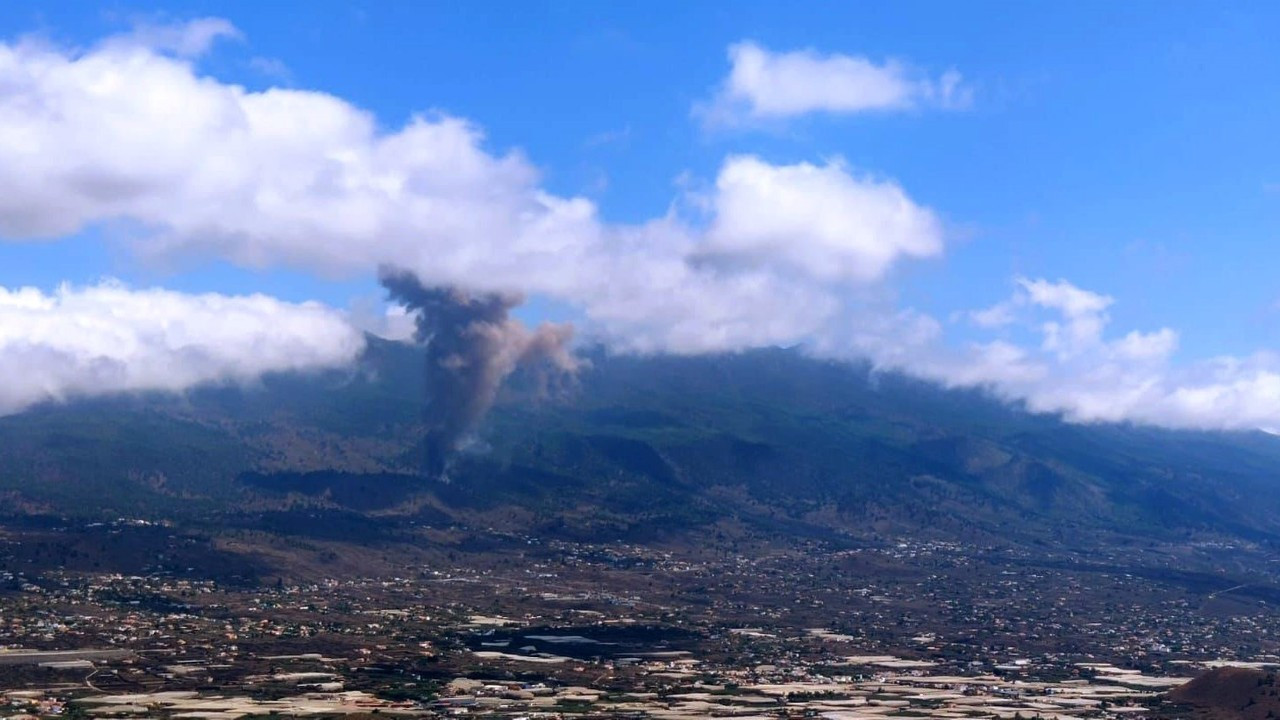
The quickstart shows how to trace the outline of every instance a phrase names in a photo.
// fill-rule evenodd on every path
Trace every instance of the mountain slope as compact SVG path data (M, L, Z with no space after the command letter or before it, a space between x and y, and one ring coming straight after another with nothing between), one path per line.
M1112 425L1080 426L1010 408L975 391L953 391L861 366L815 361L788 349L699 358L590 356L590 367L556 397L540 397L516 377L470 447L455 459L448 484L417 477L422 454L422 356L418 348L372 339L361 366L350 372L271 377L252 387L207 388L182 397L137 397L49 406L0 420L0 510L11 515L154 516L288 533L335 532L347 539L378 538L400 526L492 526L512 531L644 540L732 521L768 533L829 536L920 535L968 540L1079 546L1129 539L1217 538L1273 544L1280 535L1280 441L1262 433L1191 433ZM297 513L345 519L323 523L296 522Z
M1262 720L1276 717L1280 712L1280 686L1276 674L1254 669L1230 667L1223 667L1212 670L1167 693L1169 700L1187 710L1169 714L1175 717L1192 717L1207 720Z

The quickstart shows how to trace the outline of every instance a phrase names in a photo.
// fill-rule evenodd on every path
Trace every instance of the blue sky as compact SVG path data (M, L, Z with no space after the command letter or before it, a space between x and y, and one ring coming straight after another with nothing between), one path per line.
M72 43L90 43L141 18L229 17L246 39L221 46L203 67L220 78L257 87L278 83L339 94L395 126L413 112L440 109L472 119L484 127L492 149L523 148L556 192L595 196L610 219L637 220L662 211L683 171L710 177L724 153L749 150L783 163L843 154L852 165L895 178L917 199L941 212L959 237L936 267L914 268L902 292L914 303L935 311L985 304L1006 295L1013 274L1059 276L1118 298L1112 314L1124 326L1178 325L1188 356L1247 352L1280 342L1279 292L1273 278L1280 255L1280 143L1275 138L1275 119L1280 116L1280 55L1271 32L1280 22L1280 8L1263 3L992 3L797 4L793 3L309 3L305 11L288 3L169 3L158 5L8 2L0 18L6 37L35 32ZM925 68L959 70L973 85L976 99L968 112L808 119L774 133L706 133L688 112L726 73L725 47L746 38L770 47L904 58ZM86 281L104 273L151 281L157 277L93 242L53 247L0 246L0 282ZM345 293L370 291L368 283L318 284L296 276L231 280L232 273L203 271L164 279L174 286L207 289L242 288L267 283L285 297L315 295L340 304ZM288 73L276 78L254 69L252 58L274 59Z
M373 114L383 131L394 134L414 113L439 112L468 120L484 132L483 149L497 157L516 149L540 172L540 187L560 197L585 197L596 204L602 223L633 224L661 216L691 188L709 188L728 157L748 154L778 167L842 159L852 176L891 181L942 223L943 251L895 263L874 291L877 301L937 318L949 343L965 344L977 333L956 315L992 305L1019 291L1018 278L1060 280L1115 300L1106 310L1114 334L1172 328L1179 334L1173 365L1188 366L1219 355L1245 356L1280 347L1280 292L1273 280L1280 218L1280 145L1274 137L1280 110L1280 50L1274 42L1280 7L1263 3L651 3L168 3L161 5L10 2L0 9L0 35L10 41L32 33L71 53L137 27L223 17L240 32L190 60L196 73L258 91L275 86L324 92ZM731 69L727 49L746 40L777 54L801 51L903 63L923 78L958 71L969 99L959 108L917 107L849 113L808 112L761 124L710 128L692 109L713 97ZM267 293L290 302L314 298L341 309L379 294L371 273L321 273L285 262L251 270L224 256L143 261L116 238L120 230L92 224L58 239L0 244L0 285L51 288L61 281L88 284L107 274L137 286L161 286L182 292ZM1005 330L1006 339L1027 343L1040 329ZM557 314L535 289L534 317Z

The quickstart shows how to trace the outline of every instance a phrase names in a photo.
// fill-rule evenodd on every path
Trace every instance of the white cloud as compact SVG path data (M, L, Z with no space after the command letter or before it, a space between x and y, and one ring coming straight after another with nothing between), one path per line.
M349 365L363 349L363 337L339 312L314 303L291 304L265 296L190 295L158 289L134 289L110 281L91 287L64 286L49 294L33 288L0 289L0 378L0 414L11 413L42 402L138 391L179 392L201 384L251 381L268 372L309 370Z
M293 82L293 72L281 59L262 56L254 56L248 62L249 67L266 78L286 84Z
M275 89L256 93L200 75L183 55L198 54L225 31L212 24L198 33L147 40L145 32L76 52L31 42L0 43L0 234L12 240L61 237L95 225L122 223L143 255L204 254L252 267L284 265L333 275L368 276L383 262L413 270L427 283L456 284L470 289L535 292L577 309L589 331L619 349L644 352L706 352L802 342L831 357L869 356L877 364L956 386L983 386L1031 408L1081 421L1135 421L1175 427L1280 427L1280 360L1271 355L1221 359L1184 368L1172 364L1179 337L1172 329L1109 335L1111 298L1061 281L1017 279L1013 297L967 317L1005 335L959 348L948 345L940 323L923 313L885 307L876 286L903 260L939 255L944 241L939 221L893 182L859 174L840 164L772 164L750 154L727 158L708 191L680 199L693 206L632 227L605 223L590 200L552 195L540 186L537 170L518 152L492 153L475 125L447 115L424 115L387 130L368 112L325 93ZM342 365L357 354L362 336L335 310L259 297L190 296L108 285L83 289L0 291L0 374L24 379L0 389L0 411L55 398L134 390L179 390L202 382L241 381L271 371ZM905 91L837 101L821 94L769 95L778 78L793 72L862 66L807 54L775 56L761 50L763 74L748 83L747 110L773 117L790 113L918 106L958 92L955 81L925 81L894 65L868 67L914 83ZM403 336L409 318L393 314L368 321L389 336ZM1014 342L1018 332L1034 334L1037 342Z
M989 329L1004 327L1014 322L1016 318L1016 307L1014 303L1008 302L1000 302L983 309L969 311L967 315L970 321L978 327Z
M121 45L136 45L155 50L172 53L180 57L191 58L206 54L218 40L240 40L244 37L233 24L223 18L205 17L177 23L142 22L136 25L132 32L112 39L113 43Z
M408 340L414 337L417 329L417 321L412 313L405 307L401 305L389 305L385 312L385 331L382 336L394 340Z
M143 256L209 255L250 267L289 265L332 275L367 275L384 262L410 269L430 283L543 294L581 310L594 332L630 348L691 352L804 341L835 316L847 285L877 281L901 258L937 254L942 243L939 223L892 182L857 177L840 164L773 166L755 157L730 158L723 167L706 217L686 218L673 214L635 227L605 224L589 199L557 196L540 188L537 170L518 152L490 153L478 128L462 119L439 114L416 116L400 128L384 129L371 114L330 94L278 88L256 93L200 75L189 62L142 45L136 37L76 52L23 41L0 48L0 235L15 239L60 237L93 225L125 223Z
M715 218L708 236L707 252L755 263L783 263L819 281L852 280L862 282L879 279L899 257L928 257L942 252L941 225L930 211L917 205L895 183L856 178L838 161L819 167L807 163L788 166L774 166L750 156L729 157L718 176L714 200Z
M1053 282L1043 279L1016 278L1017 293L1012 297L986 308L967 312L967 317L975 326L985 329L996 329L1012 325L1030 308L1047 309L1056 313L1052 318L1042 323L1040 329L1043 334L1043 349L1068 357L1082 352L1099 343L1104 328L1109 321L1106 310L1114 302L1113 298L1081 289L1063 280Z
M775 52L746 40L728 47L730 73L712 100L694 109L708 125L734 125L752 121L778 120L812 113L851 114L876 111L898 111L927 106L951 109L966 107L971 101L972 94L957 71L951 69L935 79L898 61L890 60L878 64L868 58L841 54L821 54L811 50Z
M1051 282L1043 279L1031 280L1020 278L1016 281L1025 295L1020 301L1059 312L1061 318L1045 322L1042 326L1044 337L1044 348L1065 357L1080 354L1099 344L1103 330L1110 318L1104 312L1114 302L1112 298L1081 289L1065 281Z
M1182 366L1173 362L1180 336L1171 328L1109 336L1111 297L1086 290L1065 281L1017 278L1015 295L997 305L1001 329L1011 326L1040 335L1038 343L1019 344L1007 339L979 341L960 348L944 343L939 325L927 316L907 311L880 315L877 321L864 320L837 342L833 338L821 350L831 356L863 355L883 368L898 370L954 387L984 387L1003 399L1024 403L1031 411L1059 414L1074 422L1131 422L1177 428L1220 429L1280 428L1280 356L1263 352L1247 358L1221 358Z
M1025 291L1029 301L1039 306L1060 310L1067 318L1075 318L1103 313L1114 302L1113 298L1081 289L1064 280L1053 282L1042 279L1031 280L1024 278L1017 278L1017 284Z

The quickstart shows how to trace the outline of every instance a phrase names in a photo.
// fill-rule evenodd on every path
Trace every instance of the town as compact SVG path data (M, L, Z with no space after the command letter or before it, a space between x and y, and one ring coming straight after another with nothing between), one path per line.
M167 572L142 575L10 571L0 575L0 679L7 717L43 716L204 718L222 720L259 715L320 716L379 714L523 717L624 717L1027 718L1156 717L1167 703L1164 693L1212 667L1280 667L1280 617L1266 598L1186 587L1141 564L1114 572L1105 565L1042 557L1034 563L1016 551L904 540L863 548L833 550L808 541L737 555L715 546L662 548L510 538L502 551L460 552L451 566L407 568L399 577L329 578L239 586Z

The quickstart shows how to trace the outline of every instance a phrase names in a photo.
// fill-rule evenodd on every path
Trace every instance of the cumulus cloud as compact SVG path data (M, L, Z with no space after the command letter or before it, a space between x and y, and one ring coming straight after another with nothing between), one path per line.
M923 313L885 305L879 286L902 261L939 256L945 235L938 218L893 181L860 173L840 162L776 164L751 154L728 157L705 192L679 199L668 214L634 226L607 223L589 199L557 196L541 187L537 169L519 151L492 152L475 124L445 114L424 114L387 129L366 111L327 93L278 89L255 92L199 74L191 59L235 28L209 21L161 33L138 32L78 51L30 41L0 43L0 237L15 240L57 238L101 224L123 224L142 255L208 255L250 267L289 266L331 275L370 276L385 262L413 271L425 283L489 292L531 292L577 308L589 334L625 351L697 353L802 343L825 356L870 358L877 364L954 386L982 386L1005 398L1079 421L1133 421L1179 427L1280 427L1280 358L1267 354L1175 366L1179 335L1172 329L1118 333L1111 329L1112 298L1062 281L1019 278L1009 299L965 315L980 332L1000 335L959 346L948 343L942 323ZM246 380L266 372L342 365L360 352L360 326L404 338L414 318L401 308L350 319L331 309L261 297L193 296L107 285L54 292L0 289L0 374L24 380L0 388L0 412L51 399L134 390L179 390L201 383ZM779 54L740 44L722 96L752 119L954 104L966 94L957 76L930 79L897 64L804 52Z
M349 324L341 313L315 303L292 304L262 295L232 296L213 294L190 295L159 289L133 289L112 280L90 287L62 286L50 294L34 288L0 288L0 375L7 381L0 385L0 414L15 412L38 403L135 391L179 392L201 384L251 381L269 372L311 370L349 365L363 349L363 335Z
M864 282L881 278L899 257L927 257L942 253L940 224L932 212L913 203L895 183L854 177L840 161L820 167L805 163L777 167L750 156L729 157L716 180L715 219L708 236L707 252L763 263L781 263L821 281L850 280Z
M1081 289L1065 281L1051 282L1043 279L1031 280L1020 278L1016 281L1024 293L1016 299L1042 308L1058 311L1060 318L1044 322L1041 327L1044 337L1043 348L1066 358L1086 352L1099 345L1104 327L1110 321L1105 311L1114 302L1113 298Z
M935 79L895 59L879 63L864 57L839 54L822 54L812 50L774 52L748 40L729 46L730 73L712 99L694 108L708 125L737 125L745 122L776 120L814 113L851 114L878 111L898 111L927 106L948 109L962 108L970 104L972 93L956 70L948 70Z
M694 352L803 341L835 316L845 285L877 281L901 258L938 254L942 244L941 224L894 183L860 176L842 165L774 165L746 155L725 161L704 215L673 214L627 227L604 222L588 199L557 196L541 188L537 169L520 152L490 153L478 128L462 119L438 113L416 116L399 128L384 129L370 113L327 93L282 89L254 92L201 75L190 61L132 38L75 51L24 41L0 47L0 236L13 239L54 238L107 222L127 224L142 255L209 255L250 267L289 265L332 275L370 275L384 262L413 271L427 284L462 286L475 291L539 293L577 308L595 333L631 350Z
M979 318L994 316L1000 321L987 324L986 330L1023 331L1030 338L1022 343L1009 338L979 339L962 346L948 345L943 339L942 325L929 316L907 311L880 315L878 321L863 321L859 331L831 341L821 349L831 356L867 356L881 368L901 371L952 387L982 387L1007 400L1021 403L1031 411L1058 414L1074 422L1130 422L1185 429L1251 429L1280 427L1280 356L1262 352L1246 358L1223 357L1184 365L1173 362L1180 335L1170 327L1149 331L1110 332L1111 320L1107 312L1115 299L1060 280L1016 278L1013 296L975 315Z

